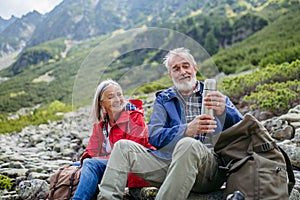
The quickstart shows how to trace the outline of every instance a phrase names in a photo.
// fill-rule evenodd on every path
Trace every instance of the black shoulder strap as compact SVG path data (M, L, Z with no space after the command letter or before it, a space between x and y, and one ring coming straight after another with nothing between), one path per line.
M294 186L296 181L295 182L295 178L292 165L288 156L284 150L279 146L278 147L283 155L286 163L286 165L288 176L289 181L288 182L288 189L289 195L290 195Z

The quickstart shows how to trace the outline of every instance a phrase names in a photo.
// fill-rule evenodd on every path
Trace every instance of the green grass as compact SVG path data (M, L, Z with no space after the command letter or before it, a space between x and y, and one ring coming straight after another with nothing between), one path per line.
M72 110L71 107L64 104L58 101L53 101L49 106L36 109L34 109L32 113L28 115L20 115L15 119L8 119L8 115L0 115L0 133L20 132L24 127L31 125L47 124L50 121L55 121L60 120L63 116L63 114L67 112Z

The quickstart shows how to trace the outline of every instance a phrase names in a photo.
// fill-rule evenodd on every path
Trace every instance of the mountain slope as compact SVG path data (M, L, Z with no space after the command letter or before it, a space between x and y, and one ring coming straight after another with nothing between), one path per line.
M0 18L0 34L3 30L7 29L5 28L7 27L16 20L16 17L12 16L14 17L9 18L11 19L6 20L1 17Z
M226 1L226 4L222 4L218 1L211 1L203 7L198 4L201 8L189 7L196 2L190 1L186 4L182 1L172 1L175 4L166 4L172 0L165 0L166 5L152 4L153 7L161 5L161 11L154 11L158 15L152 14L152 7L144 9L142 13L143 17L139 18L138 9L133 13L126 13L143 5L147 1L141 1L126 7L125 11L119 11L119 17L126 14L132 18L124 21L123 27L133 27L129 24L134 22L144 24L143 20L146 16L150 17L148 23L157 23L162 19L169 19L164 23L159 25L163 28L175 27L174 30L180 30L195 40L200 41L204 28L203 24L207 23L207 27L213 30L218 24L227 25L223 28L242 27L256 24L258 19L265 19L268 23L261 27L260 31L251 28L252 32L228 46L213 57L221 72L233 73L257 66L263 58L267 58L273 44L279 44L275 51L285 53L290 50L297 50L299 38L299 25L295 23L299 20L299 12L294 5L271 4L276 1ZM77 30L83 30L82 35L97 32L92 25L89 29L89 23L82 23L90 17L84 18L82 14L83 10L90 13L84 16L93 16L93 9L104 9L103 13L113 8L108 1L86 1L94 6L86 8L78 8L82 1L65 1L69 6L66 12L59 9L66 9L60 5L51 12L43 22L44 28L36 28L35 34L41 35L43 30L47 30L41 39L34 41L38 43L52 36L59 37L61 32L68 34L56 39L30 47L24 50L15 63L8 68L0 71L0 76L11 78L0 84L0 109L2 113L14 112L23 107L29 107L38 104L46 104L54 100L58 100L68 104L72 104L74 82L82 64L95 47L108 38L118 34L118 30L110 33L91 39L83 40L77 43L72 40L68 40L72 47L65 56L61 56L66 49L66 39L74 37ZM112 51L109 55L109 50L114 49L115 41L104 48L108 51L107 55L101 52L95 56L99 58L112 56L114 62L110 64L108 68L102 69L102 63L92 59L91 68L96 70L95 74L101 74L102 78L110 77L119 80L121 76L127 81L131 81L128 72L135 71L137 66L149 66L145 64L154 64L148 67L163 76L160 72L163 52L151 51L144 49L126 53L127 46L120 46L119 51ZM127 42L133 46L137 43L143 44L153 40L163 46L167 41L162 40L163 36L157 36L145 35L141 32L133 37L122 38L120 42ZM155 82L155 74L144 71L147 82ZM175 5L179 8L189 8L182 12L172 9L168 10L168 5ZM226 14L222 22L219 17L210 14L209 9L212 9L213 13ZM264 18L264 13L269 13L271 9L273 12L270 18ZM179 19L181 23L173 24L171 19ZM120 1L116 9L126 5ZM58 21L59 27L54 28L54 21ZM236 29L232 29L228 36L230 38ZM154 20L150 16L162 16ZM251 62L250 58L256 58L257 62ZM295 59L290 56L283 61ZM247 19L255 19L253 22L248 23ZM70 21L59 21L68 17ZM79 24L85 28L74 28ZM273 56L268 62L275 62ZM260 2L260 4L252 4L248 2ZM63 29L70 26L71 30ZM99 17L94 17L95 23ZM74 35L67 35L73 31ZM57 16L51 19L50 15ZM278 10L278 15L273 11ZM90 12L87 8L93 8ZM251 8L247 14L247 8ZM201 21L206 17L207 21ZM126 54L120 54L123 50ZM88 80L84 84L90 84ZM206 11L203 16L202 10ZM44 76L50 78L45 80ZM205 31L208 36L209 31ZM78 23L72 23L77 20Z
M160 1L138 0L125 1L113 0L64 0L63 2L47 15L43 23L34 32L31 40L28 45L33 46L41 43L42 42L60 37L67 37L73 40L81 40L109 33L119 29L126 29L139 27L143 25L152 26L156 26L162 22L169 20L175 22L188 15L193 11L202 8L206 1L193 0L184 2L179 0L166 0Z
M213 56L214 61L220 68L220 70L228 74L259 67L264 67L270 63L279 64L285 62L290 62L300 57L300 5L298 2L297 6L291 6L289 10L287 10L283 13L281 13L277 20L270 22L268 26L246 39L228 49L222 50Z
M42 16L39 12L34 11L27 14L20 19L17 18L12 22L5 27L0 33L0 56L7 54L9 54L19 50L26 46L26 44L30 39L35 29L42 20Z
M60 37L66 37L73 40L81 40L109 33L116 30L134 28L140 27L144 25L152 27L159 26L162 24L176 24L186 17L201 13L204 15L213 11L217 15L221 16L228 15L237 15L263 5L269 1L245 0L229 0L222 2L215 0L192 0L188 1L172 0L151 1L147 0L132 0L128 1L110 0L65 0L44 17L43 15L43 22L36 28L32 34L31 40L26 44L28 47L37 45L44 42Z

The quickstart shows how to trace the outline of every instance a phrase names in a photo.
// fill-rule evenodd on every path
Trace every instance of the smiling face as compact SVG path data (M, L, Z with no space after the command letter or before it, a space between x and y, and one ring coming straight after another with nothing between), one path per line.
M173 59L169 61L169 63L168 67L169 71L168 73L173 82L175 86L179 91L185 95L190 94L191 94L194 89L196 82L196 78L197 66L194 66L185 59L177 55L172 58Z
M100 105L106 112L109 116L109 118L114 119L115 119L122 110L124 106L125 103L124 98L122 93L122 89L119 86L115 85L112 84L107 87L102 94L102 96L100 100Z

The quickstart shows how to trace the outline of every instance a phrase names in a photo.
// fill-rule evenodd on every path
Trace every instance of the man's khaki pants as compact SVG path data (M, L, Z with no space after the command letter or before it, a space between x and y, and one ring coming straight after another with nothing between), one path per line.
M212 152L204 145L197 140L187 137L180 140L177 144L173 152L172 161L165 160L157 157L150 153L146 148L139 144L129 140L121 140L115 143L112 153L109 159L108 164L100 185L98 199L103 200L122 199L129 172L133 173L141 177L147 182L153 186L157 187L160 189L155 199L168 200L175 199L182 200L186 199L191 191L205 193L219 189L225 181L225 174L221 171L218 170L218 160Z

